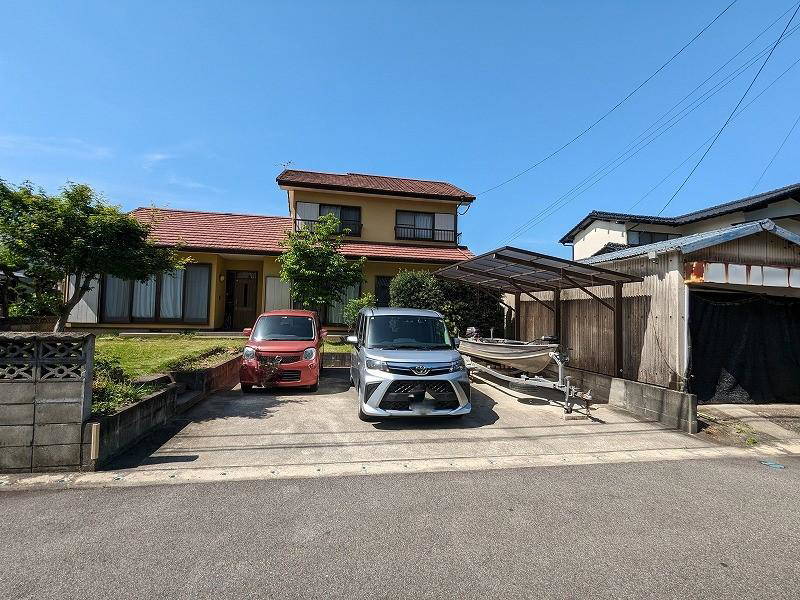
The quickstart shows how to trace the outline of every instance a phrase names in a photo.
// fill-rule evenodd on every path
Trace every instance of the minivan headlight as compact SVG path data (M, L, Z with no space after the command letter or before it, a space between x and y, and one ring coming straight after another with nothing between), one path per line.
M389 370L386 362L382 360L372 359L367 358L365 362L366 368L371 370L388 371Z
M247 346L244 349L243 354L243 358L246 360L251 360L255 359L256 355L256 352L254 348Z
M316 356L316 350L313 346L309 348L305 349L302 356L303 360L313 360Z
M450 372L458 372L464 370L466 367L465 362L461 356L456 360L452 361L450 368Z

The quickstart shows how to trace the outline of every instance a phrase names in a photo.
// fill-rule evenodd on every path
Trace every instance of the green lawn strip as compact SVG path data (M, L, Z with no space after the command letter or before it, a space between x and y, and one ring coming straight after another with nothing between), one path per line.
M166 337L142 338L101 337L96 339L96 355L100 358L110 360L117 359L126 377L132 379L142 375L164 372L177 365L181 365L208 355L211 351L223 352L229 349L240 350L244 344L244 339L203 338L198 336L177 335Z
M352 347L351 344L334 342L327 339L324 342L323 352L328 353L349 353Z

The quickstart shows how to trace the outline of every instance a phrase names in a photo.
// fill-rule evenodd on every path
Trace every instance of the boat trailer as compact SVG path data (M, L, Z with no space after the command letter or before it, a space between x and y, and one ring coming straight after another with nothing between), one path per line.
M489 365L480 363L471 357L466 357L467 367L471 374L475 371L484 373L508 383L511 390L523 392L531 391L535 388L544 388L557 390L564 393L564 412L566 416L572 414L576 398L581 398L586 414L585 418L589 418L592 398L591 390L583 391L571 384L571 377L564 374L564 367L568 360L568 356L559 352L551 352L550 356L556 364L558 369L558 376L556 381L539 376L530 376L518 371L513 375L508 375Z

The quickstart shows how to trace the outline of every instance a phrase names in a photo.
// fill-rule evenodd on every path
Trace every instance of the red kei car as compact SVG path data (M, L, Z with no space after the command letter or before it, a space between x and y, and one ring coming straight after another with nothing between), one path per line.
M244 349L240 373L241 388L244 393L251 392L254 386L307 387L312 391L317 390L321 367L323 339L328 333L320 327L319 319L316 312L304 310L276 310L263 313L257 319L253 328L243 329L249 339Z

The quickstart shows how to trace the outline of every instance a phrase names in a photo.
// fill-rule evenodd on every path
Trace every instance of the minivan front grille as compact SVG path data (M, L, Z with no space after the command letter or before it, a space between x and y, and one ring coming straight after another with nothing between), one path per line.
M426 395L433 397L435 410L452 410L459 406L458 398L450 382L446 381L416 380L400 380L391 383L379 407L385 410L410 410L410 403L422 401Z
M425 377L439 375L448 373L450 370L450 366L438 364L432 365L419 365L421 367L428 369L428 371L424 373L415 373L414 370L417 366L417 365L406 365L394 363L388 363L387 368L390 373L411 376Z

